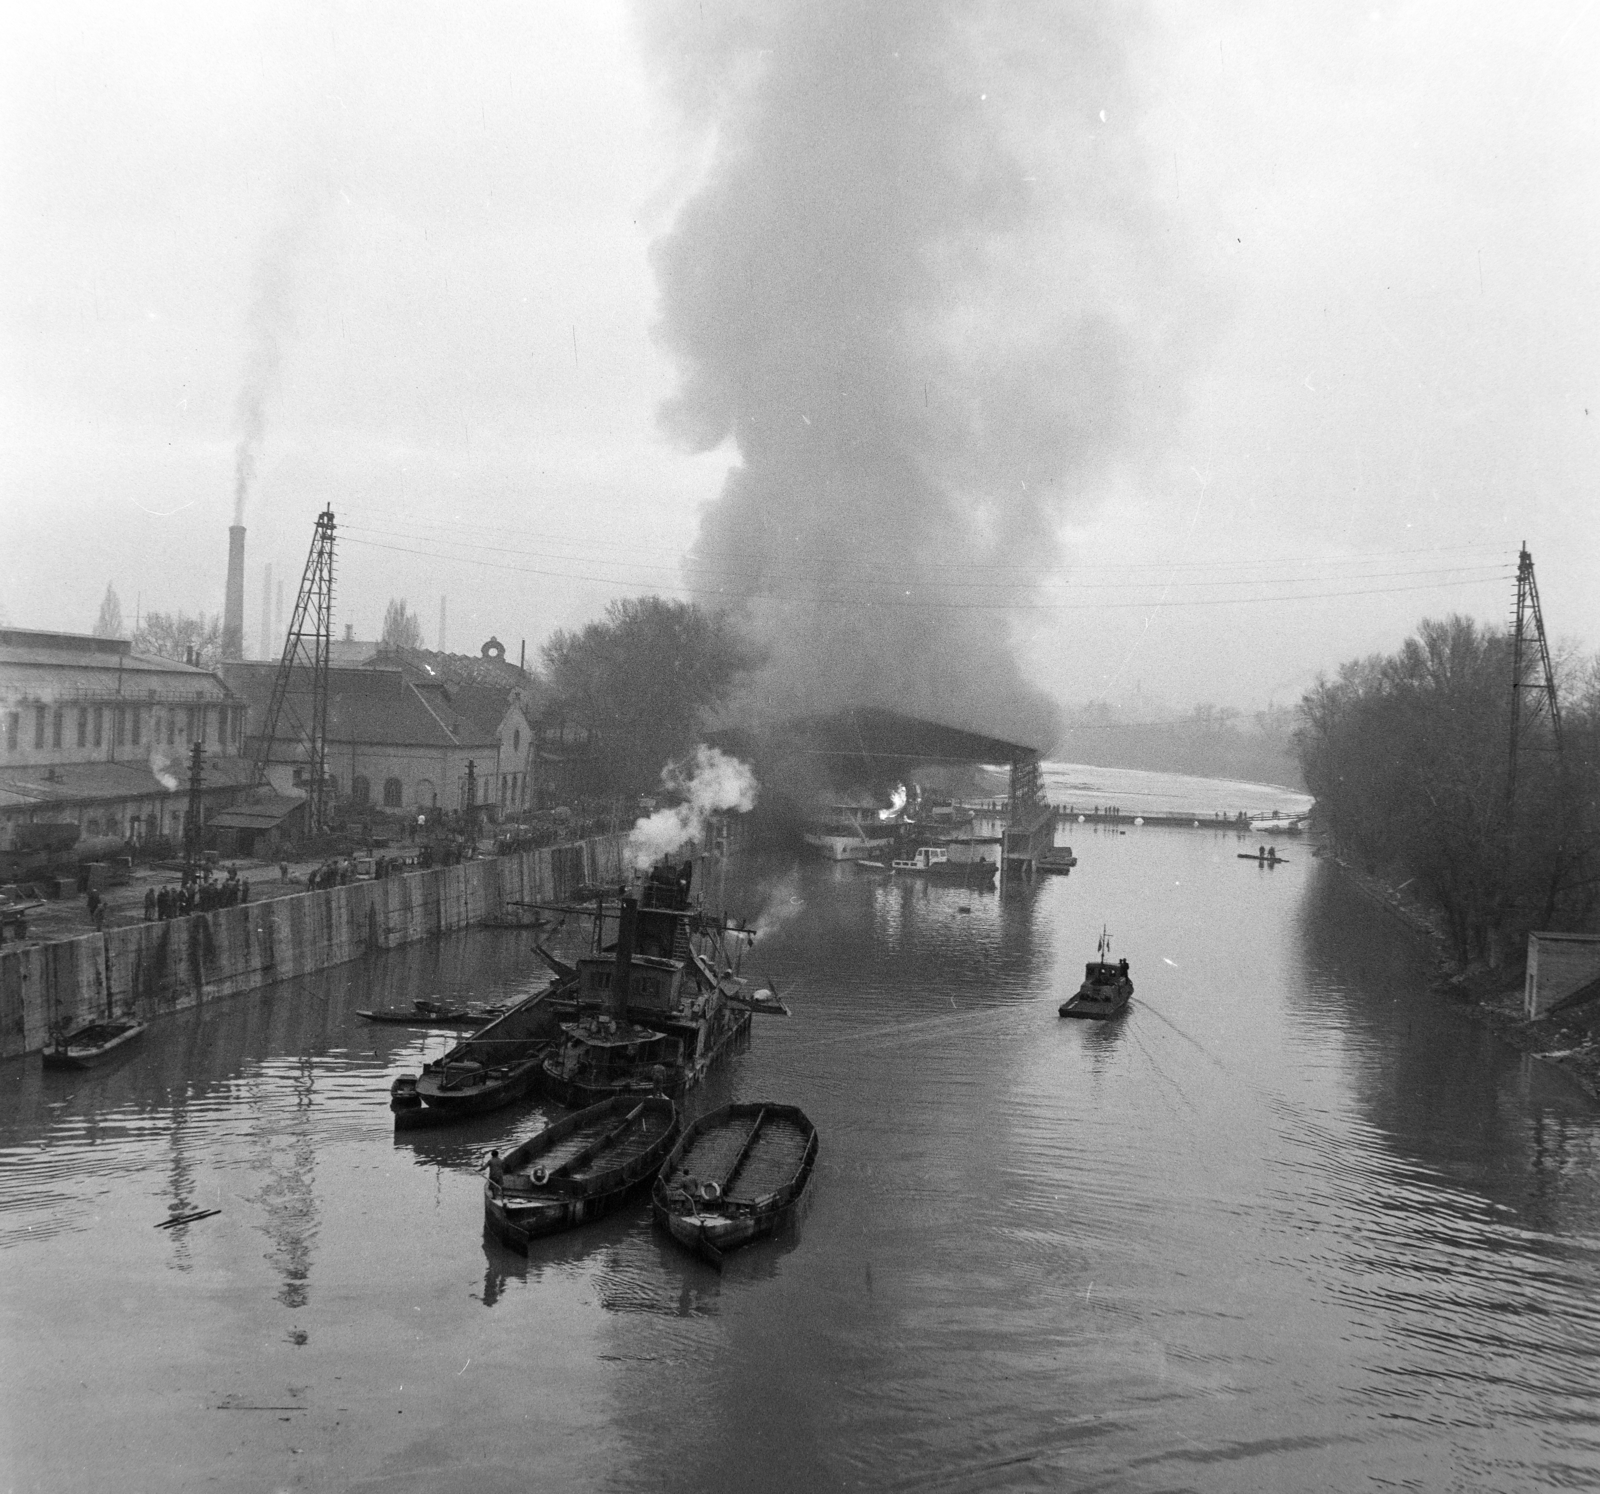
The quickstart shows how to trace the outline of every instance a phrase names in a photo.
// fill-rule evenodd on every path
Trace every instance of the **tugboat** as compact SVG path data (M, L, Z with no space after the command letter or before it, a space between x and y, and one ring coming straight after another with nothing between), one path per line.
M746 933L689 905L693 861L677 866L666 860L651 871L637 898L624 894L618 900L618 933L613 949L578 958L574 968L550 961L560 973L570 967L575 975L572 1020L561 1023L561 1044L544 1059L541 1079L546 1096L557 1103L580 1109L620 1095L661 1093L676 1098L692 1087L748 1033L753 1011L787 1009L749 994L726 956L723 934ZM604 901L593 910L598 919L606 912Z
M1110 939L1103 928L1099 943L1097 961L1086 963L1086 976L1078 991L1059 1007L1059 1016L1066 1018L1106 1019L1117 1015L1126 1008L1134 990L1126 958L1114 963L1110 962Z

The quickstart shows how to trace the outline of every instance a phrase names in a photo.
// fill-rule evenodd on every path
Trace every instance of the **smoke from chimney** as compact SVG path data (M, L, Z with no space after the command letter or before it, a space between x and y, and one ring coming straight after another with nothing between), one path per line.
M718 500L705 511L688 571L693 586L723 594L770 659L747 704L762 715L872 702L1049 746L1055 705L1027 682L1011 651L1011 629L1020 617L1048 618L1062 519L1087 506L1120 466L1156 458L1183 370L1163 341L1188 305L1162 255L1163 226L1151 203L1124 51L1141 25L1134 7L1061 7L1044 0L974 8L943 0L749 0L732 15L683 0L649 0L634 12L650 54L688 119L713 141L703 179L653 253L663 306L659 336L680 367L680 385L662 420L687 448L706 452L731 438L739 454Z
M244 625L244 556L246 528L237 523L229 528L229 550L221 642L221 658L230 662L243 659Z

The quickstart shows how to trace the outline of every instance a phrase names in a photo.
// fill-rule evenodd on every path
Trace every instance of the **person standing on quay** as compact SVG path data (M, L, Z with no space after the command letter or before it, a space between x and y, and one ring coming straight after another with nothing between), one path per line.
M144 922L153 921L156 914L157 896L154 887L149 887L146 892L143 905L144 909Z

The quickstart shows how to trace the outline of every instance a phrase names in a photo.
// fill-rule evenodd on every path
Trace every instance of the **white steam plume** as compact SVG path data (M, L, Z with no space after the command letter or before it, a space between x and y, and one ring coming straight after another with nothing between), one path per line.
M171 759L168 754L153 746L148 763L153 775L169 793L179 788L179 779L170 770Z
M634 868L643 869L701 838L712 814L723 811L748 811L754 807L759 786L749 765L712 747L700 744L688 764L669 764L661 776L667 792L681 796L680 802L658 810L634 824L627 845L627 853Z

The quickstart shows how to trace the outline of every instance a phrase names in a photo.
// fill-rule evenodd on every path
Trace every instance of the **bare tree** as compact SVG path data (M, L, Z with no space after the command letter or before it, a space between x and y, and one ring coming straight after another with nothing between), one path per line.
M152 612L145 615L133 638L133 646L136 652L182 661L192 658L202 668L214 668L221 658L221 620L217 615L192 617L182 612L171 614Z

